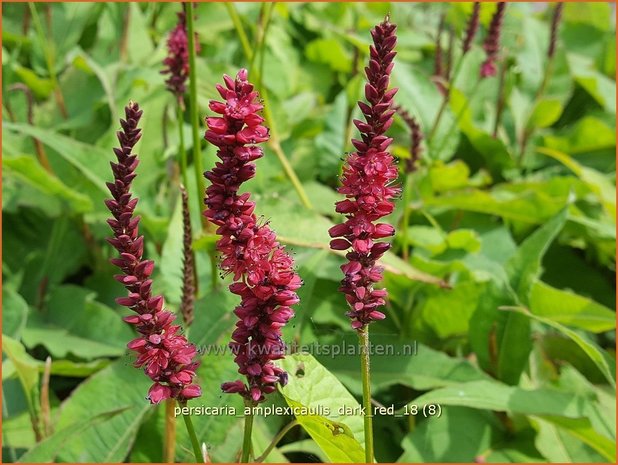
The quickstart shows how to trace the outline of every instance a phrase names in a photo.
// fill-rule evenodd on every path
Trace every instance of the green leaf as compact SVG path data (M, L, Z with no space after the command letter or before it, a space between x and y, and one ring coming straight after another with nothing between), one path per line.
M305 53L308 59L314 62L328 65L332 69L336 71L347 72L351 71L351 59L339 40L333 39L316 39L307 44L305 49Z
M532 314L526 309L522 307L504 307L503 310L515 312L546 324L552 327L568 337L572 340L586 353L599 369L611 386L615 388L615 361L593 342L587 340L575 331L547 318Z
M543 256L566 222L567 214L567 209L565 208L556 216L539 228L523 242L515 254L509 261L506 266L507 273L510 279L511 285L522 301L527 304L533 283L539 276L542 270L541 263Z
M616 463L616 442L596 432L592 427L590 421L586 418L581 418L575 419L558 416L544 416L542 419L548 422L559 428L561 432L565 432L569 435L585 444L603 456L611 463Z
M308 408L315 409L328 409L330 412L324 416L318 415L295 415L301 425L320 447L332 462L340 463L351 462L362 462L364 458L364 449L363 420L359 410L360 406L354 398L332 374L308 354L295 354L284 359L280 362L281 367L288 372L289 383L281 390L289 406L296 409ZM348 408L359 413L352 415L339 413L340 408Z
M19 459L18 463L39 463L52 462L56 461L66 445L76 436L83 434L85 430L96 427L101 424L124 412L127 408L120 408L114 411L105 412L95 416L87 420L75 423L51 435L31 449Z
M35 422L39 408L39 368L41 362L31 357L20 342L15 340L8 336L3 335L2 340L2 350L12 364L13 368L19 379L25 394L28 404L31 417ZM11 370L5 369L5 362L3 362L3 378L10 376Z
M396 462L401 463L447 463L451 462L472 463L476 461L477 457L490 448L495 439L492 430L497 423L490 413L459 407L444 407L440 418L430 418L423 422L412 432L405 436L402 445L404 452ZM457 430L457 434L452 433Z
M562 103L559 100L555 99L544 98L537 102L528 121L528 128L545 128L550 126L556 122L561 116L563 109Z
M126 350L126 344L135 337L133 332L127 324L122 321L120 315L108 307L94 300L94 294L87 289L71 285L56 287L51 294L46 313L32 312L27 325L23 332L23 340L28 347L33 348L39 344L45 346L54 358L65 358L70 353L82 359L91 359L102 357L122 355Z
M27 156L20 156L16 157L3 157L2 163L7 172L12 174L24 182L34 187L44 194L61 198L67 202L69 209L78 213L91 211L92 207L92 203L90 198L81 193L70 188L55 176L47 172L34 158Z
M57 456L57 461L68 462L122 462L126 458L138 430L139 426L147 412L153 408L145 397L152 382L142 371L133 367L125 360L118 360L79 385L67 399L63 402L56 427L58 431L86 423L85 427L77 434L70 435L63 442L62 447Z
M586 415L586 409L585 405L587 401L584 397L558 390L545 388L529 390L507 385L496 381L483 380L449 386L431 391L415 399L411 402L416 405L424 405L433 404L468 407L472 408L530 415L557 415L572 418L579 418Z
M564 165L579 177L598 197L609 217L616 221L616 189L615 184L610 181L607 176L591 168L584 166L565 153L549 148L541 147L536 150L545 155L552 157Z
M106 179L104 174L109 172L110 169L108 164L114 154L110 151L104 150L98 147L86 144L53 131L36 127L21 123L16 123L4 122L2 127L8 130L27 135L38 139L44 144L50 147L60 156L73 165L103 193L107 194L105 183Z
M533 283L530 299L530 310L534 314L565 325L583 329L597 333L601 332L610 331L616 328L616 315L614 311L589 299L568 291L557 289L540 281Z
M594 463L603 462L603 457L581 441L568 431L563 428L558 427L551 422L540 418L534 418L538 431L535 443L537 448L550 463L581 463L585 462Z
M481 371L466 360L454 358L414 341L407 341L408 344L393 340L393 336L371 333L371 341L374 346L381 345L390 351L386 357L374 354L371 370L371 378L373 389L377 392L397 384L401 384L411 387L416 390L426 390L465 382L481 380L488 380L489 376ZM336 343L341 347L341 352L338 356L326 354L319 360L355 393L361 393L362 389L359 377L358 356L346 355L345 348L358 342L351 337L345 336L342 341L339 337Z

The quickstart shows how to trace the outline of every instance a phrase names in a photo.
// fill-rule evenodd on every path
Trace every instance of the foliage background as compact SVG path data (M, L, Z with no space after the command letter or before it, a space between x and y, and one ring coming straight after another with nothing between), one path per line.
M613 7L605 3L565 4L553 74L542 97L535 97L545 72L551 9L518 2L508 6L503 34L505 109L496 139L492 137L499 78L478 80L478 68L484 57L480 44L495 6L483 4L481 33L463 63L442 122L409 185L410 224L402 226L403 200L389 220L399 226L384 282L390 294L386 320L372 326L373 343L417 344L416 356L374 356L372 368L374 399L383 405L440 404L441 418L376 416L377 460L386 461L615 462L615 29ZM124 345L132 336L113 300L125 292L113 279L104 200L120 110L131 98L144 107L143 138L137 148L141 162L134 185L149 257L156 261L155 289L163 293L170 308L176 309L180 300L182 235L176 163L178 136L172 96L166 91L160 73L166 35L176 22L177 4L60 3L54 4L3 4L2 84L3 252L3 461L162 461L164 407L152 407L144 400L148 379L131 367ZM388 13L399 26L398 55L393 77L398 104L417 118L427 135L443 99L432 80L436 32L441 13L454 35L455 60L471 4L354 3L276 4L254 66L259 69L275 123L274 129L314 208L303 207L270 146L258 164L257 177L248 184L262 213L293 252L304 283L296 318L286 330L286 340L307 344L355 343L338 286L341 258L327 251L329 225L340 220L333 212L339 171L361 95L370 28ZM249 64L224 4L199 4L196 25L202 49L197 59L199 115L204 116L221 76ZM284 362L294 375L285 393L288 403L355 405L361 394L356 357L295 357ZM213 239L196 233L200 293L190 337L198 345L228 342L235 302L222 285L213 292L208 254ZM352 460L360 437L356 418L332 418L327 424L341 426L352 438L348 457L337 457L338 439L312 441L306 432L319 427L309 422L289 433L267 461ZM235 461L240 445L241 417L193 417L213 461ZM199 375L205 395L195 405L241 405L238 396L219 395L219 383L236 377L231 356L204 355ZM266 6L244 3L234 5L253 46ZM272 417L258 419L253 447L260 452L289 418ZM392 128L395 156L409 157L409 132L399 117ZM192 460L186 433L178 426L177 461ZM199 224L195 182L189 186L194 227ZM202 141L203 166L213 166L214 150ZM400 259L405 235L412 247L410 259ZM43 384L46 358L51 357L49 389ZM183 128L187 147L192 147L188 119ZM44 150L53 175L38 162ZM286 400L278 393L271 401L282 406ZM521 157L521 138L531 136ZM31 424L37 424L42 441L37 441ZM49 413L40 395L49 395Z

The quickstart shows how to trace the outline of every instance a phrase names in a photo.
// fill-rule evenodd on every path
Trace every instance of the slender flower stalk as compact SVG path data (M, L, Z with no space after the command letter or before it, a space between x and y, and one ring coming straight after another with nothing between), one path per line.
M342 184L338 191L347 198L336 203L336 211L346 216L346 221L331 228L328 232L333 239L330 244L332 250L348 250L346 257L349 261L341 267L345 276L339 290L345 294L349 309L346 314L351 320L353 329L358 331L361 350L361 369L363 384L363 400L366 411L364 419L366 460L370 463L374 461L370 386L368 325L373 321L384 319L385 315L378 309L385 304L386 289L375 289L374 285L383 278L383 269L376 263L391 246L379 240L393 235L395 231L392 225L385 223L376 223L379 219L391 213L394 208L393 199L399 195L401 189L392 185L398 174L394 159L387 149L393 140L384 135L392 123L395 110L391 108L396 89L387 89L394 64L396 37L396 25L391 24L388 16L370 32L374 41L370 48L370 59L365 71L367 78L364 95L369 103L357 102L366 121L353 120L361 135L361 140L352 139L356 151L348 155L343 169Z
M563 3L557 3L554 8L551 23L549 44L547 52L547 62L544 68L543 78L539 86L535 95L535 100L532 109L541 100L549 83L553 74L554 64L554 60L557 44L559 25L562 17ZM535 128L527 124L520 138L520 150L518 158L518 165L522 167L524 160L527 146L530 139L533 135Z
M447 88L444 83L447 78L444 67L444 56L442 45L442 38L444 27L444 14L441 14L440 20L436 37L435 46L434 69L434 77L436 85L441 94L445 96Z
M183 228L183 284L180 310L186 329L190 326L194 319L195 285L196 281L194 256L192 246L192 230L190 217L189 202L187 191L183 185L180 186L182 204Z
M409 112L398 105L393 106L393 108L400 116L406 124L410 130L410 157L405 160L405 172L408 174L417 170L417 162L419 161L422 150L421 144L423 140L423 135L418 121L416 118L409 114Z
M464 55L470 50L475 37L479 27L480 7L481 6L480 2L475 2L473 8L472 14L469 18L464 38L462 44L462 51Z
M497 72L496 65L500 48L500 38L504 15L506 8L506 2L497 2L496 11L492 17L487 35L483 44L483 47L486 53L486 61L481 65L480 76L483 78L494 76Z
M198 362L194 361L197 354L196 349L180 332L180 326L173 325L174 314L163 309L163 296L152 296L152 276L154 261L143 259L144 238L138 235L139 216L133 216L138 199L132 197L130 189L139 160L132 150L141 137L141 132L137 126L142 113L137 104L132 102L125 108L125 120L120 120L122 130L116 133L121 147L114 149L118 163L111 163L115 182L106 183L113 197L105 202L113 217L107 221L113 232L113 237L107 240L120 253L118 258L110 260L123 271L114 278L126 287L128 296L117 299L117 303L130 309L136 313L123 319L134 326L140 335L126 346L137 354L134 366L143 369L154 383L148 393L148 398L153 405L170 398L183 402L201 395L201 388L193 382Z
M548 49L547 54L549 60L553 59L556 49L559 25L561 20L564 4L560 2L555 5L553 12L551 25L550 40Z

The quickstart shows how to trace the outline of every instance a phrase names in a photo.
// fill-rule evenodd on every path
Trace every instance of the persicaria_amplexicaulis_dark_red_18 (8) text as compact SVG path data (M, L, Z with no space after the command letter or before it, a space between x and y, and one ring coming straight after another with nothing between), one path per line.
M181 327L173 324L176 315L163 309L163 296L152 296L152 275L154 267L154 261L143 259L144 237L138 235L139 216L134 216L134 211L139 199L132 197L130 189L139 160L132 150L141 137L141 132L137 125L143 113L137 104L132 102L125 108L125 119L120 121L122 129L116 133L121 147L113 149L118 163L111 162L115 182L106 183L113 197L105 202L113 217L108 220L114 236L107 241L119 252L119 257L110 260L123 271L114 278L126 287L128 296L117 299L117 303L130 309L136 314L125 317L124 321L134 326L139 336L128 343L127 347L137 354L134 366L142 368L154 383L149 390L148 398L153 405L170 398L183 402L201 395L201 388L194 383L197 351L181 332Z
M250 193L239 193L240 185L255 175L255 161L263 156L263 150L256 144L269 140L269 132L260 113L263 107L253 85L247 81L247 70L241 69L235 79L224 75L224 85L217 85L217 89L224 101L211 101L209 106L212 111L220 116L206 118L207 129L205 139L218 148L217 155L220 159L212 170L204 174L211 184L207 189L205 203L207 207L204 215L218 227L216 233L221 236L216 247L221 254L221 270L233 275L234 282L228 289L242 298L234 312L238 318L230 345L241 374L246 376L246 383L240 380L224 383L221 388L228 393L239 393L250 402L262 402L266 395L275 391L277 384L287 384L287 373L272 362L284 357L285 348L280 329L295 315L291 306L300 301L295 291L303 284L300 278L295 272L292 258L277 241L276 235L266 222L260 222L254 212L255 204L250 198Z
M383 269L376 263L390 247L389 243L378 240L394 235L395 229L391 224L376 222L381 218L391 213L394 208L393 199L400 195L400 188L392 184L398 178L398 170L388 148L393 140L384 134L392 123L395 110L391 108L397 89L387 89L394 64L396 37L396 25L392 24L387 17L384 22L376 26L371 32L373 43L370 47L370 59L365 71L368 81L365 86L365 97L369 103L357 102L366 121L353 120L361 135L361 140L352 139L356 151L349 154L343 167L342 186L337 190L347 198L336 203L336 211L346 216L346 222L330 227L331 248L335 250L349 250L346 255L348 261L341 268L345 276L339 289L345 294L349 307L347 314L351 319L353 328L359 330L372 321L384 319L385 315L377 309L384 304L388 292L384 289L374 289L374 285L382 279Z

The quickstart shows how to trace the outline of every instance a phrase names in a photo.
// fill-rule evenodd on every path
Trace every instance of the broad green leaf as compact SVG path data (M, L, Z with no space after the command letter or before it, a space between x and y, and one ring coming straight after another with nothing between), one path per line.
M575 331L568 328L559 323L547 318L532 314L526 309L522 307L506 307L502 309L515 312L546 324L552 327L571 339L586 353L599 369L605 377L611 386L615 388L615 361L593 342L587 340Z
M416 390L426 390L470 381L489 380L488 376L466 360L454 358L415 341L399 342L390 336L371 333L371 341L374 346L381 345L388 354L384 355L372 354L371 379L374 390L378 392L393 385L400 384L411 387ZM321 362L354 392L360 394L362 390L359 373L358 356L346 355L345 348L356 343L356 338L346 337L342 340L338 338L337 343L342 351L340 355L327 357L328 353L319 358Z
M611 330L616 328L616 315L614 311L589 299L568 291L557 289L540 281L533 283L530 299L530 311L534 314L565 325L583 329L597 333Z
M3 166L7 172L12 174L24 182L34 187L44 194L57 197L65 200L71 210L78 213L92 210L92 203L89 197L68 187L60 180L52 174L48 173L34 158L27 156L20 156L18 157L3 157Z
M528 303L532 285L542 272L541 263L543 256L566 222L567 212L566 207L553 218L538 229L523 242L515 254L506 265L506 269L510 279L512 287L524 303Z
M61 431L67 428L75 428L86 423L85 428L80 427L79 434L72 434L63 441L61 450L58 451L57 460L67 462L122 462L126 458L137 433L139 426L147 412L154 408L145 397L152 382L142 371L131 366L128 360L121 360L115 362L80 384L62 404L56 430Z
M81 359L91 359L102 357L122 355L126 350L126 344L135 337L133 332L127 324L122 321L121 316L108 307L94 300L94 294L89 290L72 285L64 285L56 288L52 293L45 313L31 312L27 325L23 332L24 343L29 347L33 348L39 344L45 346L54 358L65 358L69 353Z
M568 431L555 425L554 424L539 417L534 419L538 432L535 443L536 447L547 460L551 463L582 463L584 462L593 463L603 462L604 457L585 444Z
M415 399L411 403L417 405L424 405L433 404L469 407L479 409L490 410L529 415L555 415L573 418L579 418L585 416L587 398L562 391L544 388L531 390L506 385L497 381L484 380L459 384L445 387L428 392Z
M58 431L41 442L31 449L19 459L18 463L39 463L52 462L56 461L63 451L64 447L69 444L74 437L83 434L88 428L95 428L99 425L107 421L124 412L127 408L120 408L114 411L104 412L86 420L72 424Z
M328 65L332 69L336 71L349 72L351 68L351 58L346 51L339 40L333 39L316 39L307 44L305 49L305 53L308 59L314 62Z
M590 447L607 459L611 463L616 463L616 442L596 432L591 426L590 421L586 418L581 418L575 419L558 416L544 416L543 420L547 421Z
M44 144L48 146L73 165L103 193L107 194L105 183L107 179L105 174L110 171L108 163L114 154L110 151L104 150L95 146L89 145L53 131L36 127L21 123L16 123L4 122L3 127L11 131L37 138Z
M536 150L542 154L552 157L564 165L579 177L598 197L609 217L616 221L616 188L614 183L603 174L591 168L582 165L565 153L546 147L541 147Z
M470 463L475 462L478 456L489 449L495 439L496 434L493 430L497 423L490 413L459 407L443 407L441 417L431 417L426 420L404 438L402 445L404 452L396 462L403 463L447 463L451 462ZM458 434L452 434L455 430Z
M545 98L537 102L528 121L528 128L545 128L550 126L558 120L563 111L563 107L560 101L556 99Z
M362 462L364 458L364 444L363 421L359 411L360 406L354 398L333 375L310 355L306 354L295 354L280 361L280 366L288 372L289 380L288 384L281 390L289 406L295 409L321 409L314 413L325 412L324 416L318 414L296 415L298 421L320 447L332 462ZM349 414L338 411L342 408L347 408L357 413Z

